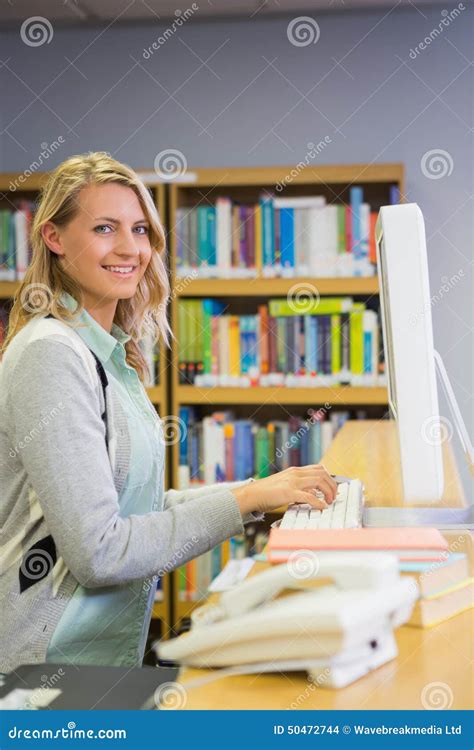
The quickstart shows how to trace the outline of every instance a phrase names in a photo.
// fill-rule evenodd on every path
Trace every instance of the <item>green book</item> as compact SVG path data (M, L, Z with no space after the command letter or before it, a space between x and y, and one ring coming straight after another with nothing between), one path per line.
M339 374L341 370L341 317L339 314L331 315L331 371L333 375Z
M362 375L364 371L364 357L363 334L363 313L366 306L362 303L355 303L350 314L350 370L353 375Z
M337 313L350 312L354 303L352 297L325 297L318 299L309 297L306 305L300 300L293 302L287 298L281 299L273 299L269 300L269 314L274 317L301 315L329 315Z
M346 253L346 236L345 215L346 211L345 209L345 205L339 204L337 206L337 249L339 254L343 254Z
M267 428L262 426L257 429L255 444L255 455L256 477L261 478L269 476L268 451L269 438Z

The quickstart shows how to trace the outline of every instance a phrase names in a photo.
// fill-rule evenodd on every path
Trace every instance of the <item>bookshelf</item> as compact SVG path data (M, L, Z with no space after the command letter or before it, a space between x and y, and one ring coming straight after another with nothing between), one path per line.
M389 405L386 386L335 386L314 388L252 385L248 387L200 387L179 383L178 346L179 338L178 307L184 299L214 298L226 302L227 310L247 311L252 304L256 305L272 297L285 297L296 283L302 286L315 285L320 296L350 296L364 301L377 300L379 291L377 276L333 276L329 277L301 276L269 278L263 275L257 264L254 278L220 278L182 277L177 270L178 240L177 221L193 207L214 205L217 198L229 198L237 203L256 205L260 193L275 193L275 185L283 182L291 167L195 169L169 185L168 216L170 257L171 303L171 321L177 340L173 342L171 352L170 380L171 414L179 415L181 406L194 405L202 409L203 416L230 406L238 418L259 414L289 414L287 407L303 408L309 404L316 406L329 400L335 408L368 407L370 416L382 417ZM404 167L401 163L387 164L360 164L313 167L304 167L284 190L284 195L291 197L323 195L328 203L348 204L351 185L363 186L364 198L374 210L389 203L390 186L396 186L403 202L405 191ZM182 601L179 596L178 572L174 571L172 583L172 615L175 627L201 602L197 601ZM173 487L179 488L179 444L174 444L171 451L171 479Z
M32 201L36 198L43 182L47 178L47 173L36 173L27 177L21 173L5 173L0 175L0 209L15 208L15 200L26 199ZM162 344L160 351L158 374L158 383L146 388L148 395L161 417L166 417L168 413L167 370L167 351ZM161 598L156 600L153 607L153 617L162 637L167 637L171 626L170 585L169 576L165 575L162 583ZM162 221L165 215L166 201L165 185L161 182L144 180L151 191ZM0 281L0 304L7 302L12 300L20 286L20 281ZM165 467L165 487L169 486L168 460ZM12 185L19 186L14 190L10 189Z

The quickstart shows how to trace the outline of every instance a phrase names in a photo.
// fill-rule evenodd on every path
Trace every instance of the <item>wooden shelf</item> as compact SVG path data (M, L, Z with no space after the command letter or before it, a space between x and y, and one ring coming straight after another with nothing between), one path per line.
M300 170L296 176L292 177L291 186L313 184L318 185L364 183L385 183L390 182L402 184L404 177L404 165L399 163L367 164L366 163L343 165L324 165L317 167L308 166ZM240 168L229 168L209 169L203 168L189 169L187 173L180 176L179 182L170 183L172 190L193 187L248 186L270 186L274 189L275 185L284 180L294 168L294 164L289 166Z
M165 619L167 608L166 603L163 599L162 601L156 599L153 605L152 616L155 619Z
M6 299L14 296L20 285L20 282L16 281L0 281L0 299Z
M44 172L36 172L27 176L23 173L0 173L0 191L7 194L12 192L13 188L13 194L25 192L38 192L42 186L46 178L48 173Z
M205 599L194 601L181 601L177 596L174 605L174 618L176 624L185 617L189 617L192 611L205 603Z
M164 400L163 389L161 385L157 385L159 386L146 387L147 394L153 404L159 406L164 406Z
M339 386L320 388L257 387L243 388L222 387L204 388L179 385L176 389L176 398L179 404L278 404L305 404L329 402L334 405L342 406L351 405L386 405L389 401L386 387L371 387Z
M366 296L378 294L379 290L378 276L372 277L344 277L324 278L306 277L284 278L267 278L259 277L251 279L195 279L188 281L181 279L186 284L180 289L180 278L176 279L177 297L209 297L224 296L228 297L271 296L287 295L294 287L296 292L307 289L309 294L332 295L362 295Z

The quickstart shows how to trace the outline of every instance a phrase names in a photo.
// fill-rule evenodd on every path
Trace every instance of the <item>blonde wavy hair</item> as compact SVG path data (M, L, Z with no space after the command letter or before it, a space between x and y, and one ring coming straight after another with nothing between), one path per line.
M49 221L62 228L73 220L78 210L78 194L86 186L116 183L129 187L134 191L149 223L149 239L153 251L150 261L133 297L129 299L119 300L113 322L131 336L125 346L127 363L135 368L142 383L148 373L148 366L138 342L148 334L156 344L161 338L168 347L173 336L167 317L167 306L170 294L170 287L164 260L166 245L165 234L156 207L148 190L137 174L129 167L117 161L105 152L91 152L70 157L49 174L40 194L31 229L32 260L15 295L9 318L8 333L1 351L4 352L16 334L33 318L49 314L72 325L84 307L81 287L61 266L58 256L48 248L42 236L42 227ZM60 304L60 297L66 291L78 302L77 310L72 312Z

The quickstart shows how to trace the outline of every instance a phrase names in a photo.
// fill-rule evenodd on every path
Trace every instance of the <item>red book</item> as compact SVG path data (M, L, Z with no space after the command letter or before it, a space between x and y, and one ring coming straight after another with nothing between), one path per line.
M259 327L260 351L260 370L262 375L265 375L269 373L269 332L268 327L269 323L268 316L268 306L264 304L258 307L259 319L260 326Z
M448 552L448 543L439 530L431 528L370 528L352 528L316 530L271 528L267 550L269 559L273 563L280 563L288 560L291 553L298 550L313 551L319 556L331 552L351 551L356 552L392 552L398 556L400 560L433 561L445 560Z
M369 258L370 262L376 265L377 261L376 248L375 229L378 213L374 211L370 213L370 224L369 247Z

